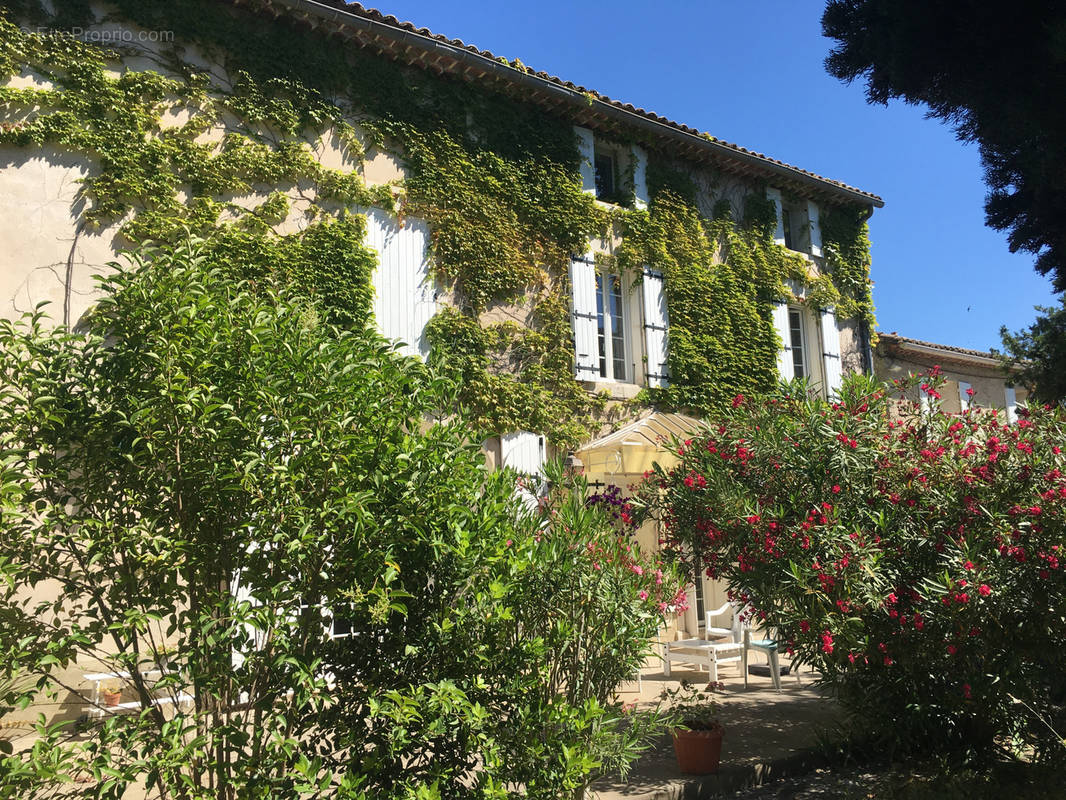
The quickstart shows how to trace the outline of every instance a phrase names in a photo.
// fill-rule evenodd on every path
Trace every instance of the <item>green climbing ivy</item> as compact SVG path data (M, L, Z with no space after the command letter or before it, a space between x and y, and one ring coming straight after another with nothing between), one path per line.
M827 273L838 293L837 312L840 318L860 318L866 322L871 333L876 329L876 323L870 276L871 260L867 221L868 215L867 209L835 206L822 215L820 221L824 254Z
M586 251L590 236L622 235L614 262L629 271L650 263L667 273L671 387L646 393L644 401L704 412L739 391L758 391L774 382L777 344L768 309L784 293L783 277L809 281L809 297L836 304L842 316L872 318L866 226L860 211L834 210L823 217L823 242L831 275L812 279L801 260L771 243L773 210L757 192L750 195L734 221L732 208L705 219L696 208L694 184L684 172L649 165L651 208L606 210L582 190L577 146L570 122L489 90L402 66L309 30L255 17L211 0L176 0L166 3L113 0L118 16L148 30L173 31L173 45L160 48L150 69L121 68L125 51L19 30L14 18L60 27L92 23L88 3L72 2L51 19L36 0L19 0L0 21L0 78L37 74L46 88L0 88L0 144L71 151L91 160L94 169L83 179L83 225L90 229L115 224L128 242L173 241L191 231L207 239L211 259L245 277L284 279L319 298L328 314L344 325L364 325L370 312L375 254L364 245L365 219L355 211L374 206L429 222L434 266L452 301L427 329L436 366L458 378L462 401L488 434L521 428L543 431L556 446L573 447L601 427L607 402L574 380L567 268L571 254ZM367 187L358 170L323 167L312 148L332 136L352 164L360 164L371 149L390 153L402 163L407 178L390 186ZM486 311L509 306L524 309L530 324L487 322ZM631 204L633 158L618 181ZM194 50L222 68L223 77L203 71Z
M775 301L800 302L788 284L804 286L802 301L814 308L835 306L840 318L861 317L873 325L867 230L862 210L828 210L822 230L826 270L818 275L807 259L773 242L777 211L761 187L745 196L739 219L729 200L719 200L709 220L697 209L696 188L689 176L664 164L652 163L648 173L652 199L648 212L630 211L618 215L624 239L615 259L617 265L638 275L645 264L664 272L669 322L669 387L644 390L643 399L663 407L708 414L739 393L764 393L778 381L777 356L781 344L770 315Z

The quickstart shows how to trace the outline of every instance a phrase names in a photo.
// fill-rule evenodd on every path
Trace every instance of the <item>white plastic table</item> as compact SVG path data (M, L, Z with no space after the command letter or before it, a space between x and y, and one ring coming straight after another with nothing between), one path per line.
M727 642L715 642L702 639L686 639L664 643L664 673L668 678L671 674L671 661L694 664L700 667L707 666L710 672L712 682L718 682L718 665L727 662L740 661L744 654L743 643Z

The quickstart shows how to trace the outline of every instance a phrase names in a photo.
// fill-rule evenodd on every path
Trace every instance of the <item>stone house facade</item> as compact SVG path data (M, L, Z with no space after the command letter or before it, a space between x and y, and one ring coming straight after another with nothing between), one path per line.
M874 352L874 375L882 380L889 382L915 374L925 373L938 365L946 382L941 392L941 407L945 413L960 413L970 407L997 408L1005 413L1007 421L1013 423L1017 418L1017 407L1026 401L1028 394L1024 387L1013 385L1004 369L1002 360L990 352L933 343L889 333L878 334L878 342ZM920 391L911 389L909 399L920 403Z
M5 318L15 318L47 300L55 322L73 328L94 301L94 279L123 249L192 232L314 262L313 238L352 224L375 259L372 306L362 311L408 355L436 360L465 377L490 462L532 472L550 455L577 452L591 481L626 486L639 478L662 437L682 432L724 396L798 376L832 395L845 373L872 371L867 220L882 199L490 53L341 0L192 0L163 4L116 0L75 19L64 10L2 23L4 124L0 131L0 297ZM456 359L462 334L477 358ZM311 280L325 298L339 293Z

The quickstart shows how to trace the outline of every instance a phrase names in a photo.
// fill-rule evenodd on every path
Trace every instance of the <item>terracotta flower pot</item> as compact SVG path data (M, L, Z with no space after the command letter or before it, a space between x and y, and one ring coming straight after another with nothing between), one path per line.
M720 728L713 730L694 730L677 728L673 730L673 739L676 757L681 772L691 774L710 774L718 772L724 731Z
M104 690L100 693L105 707L114 707L118 705L121 699L121 691L110 691Z

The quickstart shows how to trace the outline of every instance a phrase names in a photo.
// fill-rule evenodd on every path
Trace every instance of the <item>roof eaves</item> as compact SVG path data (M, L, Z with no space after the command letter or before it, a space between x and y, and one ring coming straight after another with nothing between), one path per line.
M983 366L1001 367L1003 363L1001 359L990 351L981 351L949 345L943 345L893 334L879 333L879 339L887 345L900 349L937 357L972 363L979 362Z
M770 176L775 176L842 200L880 208L885 204L879 196L818 175L742 147L723 141L651 112L625 104L542 72L523 71L479 48L439 35L354 3L348 4L341 0L266 0L267 5L282 6L310 21L310 17L336 26L342 34L347 28L395 40L402 47L415 47L437 56L437 66L446 57L517 86L548 94L584 112L584 117L594 117L596 112L610 120L637 128L653 138L673 141L722 161L738 163ZM242 0L230 0L242 5Z

